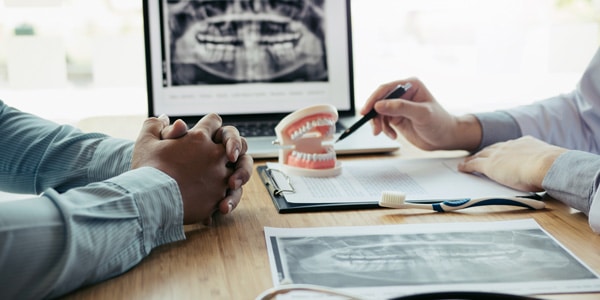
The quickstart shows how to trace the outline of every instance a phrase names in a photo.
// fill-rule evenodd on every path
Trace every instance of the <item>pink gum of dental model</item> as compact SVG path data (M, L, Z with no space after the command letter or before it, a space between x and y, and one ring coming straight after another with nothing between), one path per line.
M335 124L338 119L338 114L336 109L332 105L324 104L320 104L307 107L296 111L283 118L275 128L277 138L277 142L281 147L279 151L279 162L284 171L290 174L313 177L325 177L336 176L341 173L341 163L337 161L333 143L324 144L324 142L333 141L335 130Z

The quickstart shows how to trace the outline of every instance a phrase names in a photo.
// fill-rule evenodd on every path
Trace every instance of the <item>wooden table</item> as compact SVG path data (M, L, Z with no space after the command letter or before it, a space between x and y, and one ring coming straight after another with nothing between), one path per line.
M444 213L422 212L414 210L400 212L396 210L381 209L285 214L279 214L275 208L255 169L250 181L245 187L242 201L232 215L219 216L211 227L195 226L186 227L187 240L159 247L138 265L126 273L113 279L85 288L66 296L65 299L253 299L265 290L273 286L263 230L264 226L289 228L296 227L355 226L420 223L493 221L532 218L593 269L600 274L600 236L592 233L585 215L570 208L555 200L549 199L546 210L537 211L500 207L486 207L474 208L458 213ZM594 294L558 295L542 295L546 299L600 299L600 293ZM405 147L400 151L403 156L415 154ZM256 166L265 164L265 160L255 161ZM357 159L349 157L344 159Z

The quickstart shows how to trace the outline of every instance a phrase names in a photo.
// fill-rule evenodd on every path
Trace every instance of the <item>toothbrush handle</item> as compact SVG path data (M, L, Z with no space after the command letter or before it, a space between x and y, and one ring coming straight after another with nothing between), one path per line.
M504 205L517 206L526 208L531 209L542 209L545 207L545 203L541 201L527 198L514 197L500 198L488 197L490 198L477 198L471 199L451 200L445 201L440 203L432 204L432 208L436 211L440 212L457 210L466 208L471 207L493 205Z

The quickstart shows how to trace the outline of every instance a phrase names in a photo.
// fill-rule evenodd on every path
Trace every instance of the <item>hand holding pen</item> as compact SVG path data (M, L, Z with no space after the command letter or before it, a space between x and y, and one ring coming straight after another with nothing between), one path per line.
M465 150L470 151L474 150L479 146L481 139L481 127L477 119L473 115L455 116L448 113L435 99L424 84L416 78L408 78L408 79L396 81L381 85L378 89L373 92L360 112L365 114L375 107L378 115L373 119L373 131L375 135L383 132L392 139L396 140L400 134L410 143L424 150ZM381 98L398 85L408 83L412 86L401 98L384 100Z
M360 119L350 127L344 131L336 141L337 142L342 140L354 132L367 122L375 117L377 113L374 107ZM392 99L399 98L411 87L411 83L407 83L403 85L399 83L393 90L389 91L383 99Z

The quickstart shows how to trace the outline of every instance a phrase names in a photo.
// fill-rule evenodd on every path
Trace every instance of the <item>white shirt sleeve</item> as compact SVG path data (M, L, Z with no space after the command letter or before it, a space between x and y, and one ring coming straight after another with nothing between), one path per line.
M572 150L561 155L554 163L545 178L542 184L547 193L557 199L564 202L588 215L590 225L595 232L600 233L600 194L598 190L600 183L600 129L600 48L586 70L576 88L573 92L554 97L528 105L508 110L476 115L482 125L483 135L481 148L497 142L529 135L552 144Z
M600 154L600 51L598 51L584 73L575 90L570 93L561 95L528 105L507 110L509 114L513 116L521 129L523 135L529 135L558 146L566 148Z

